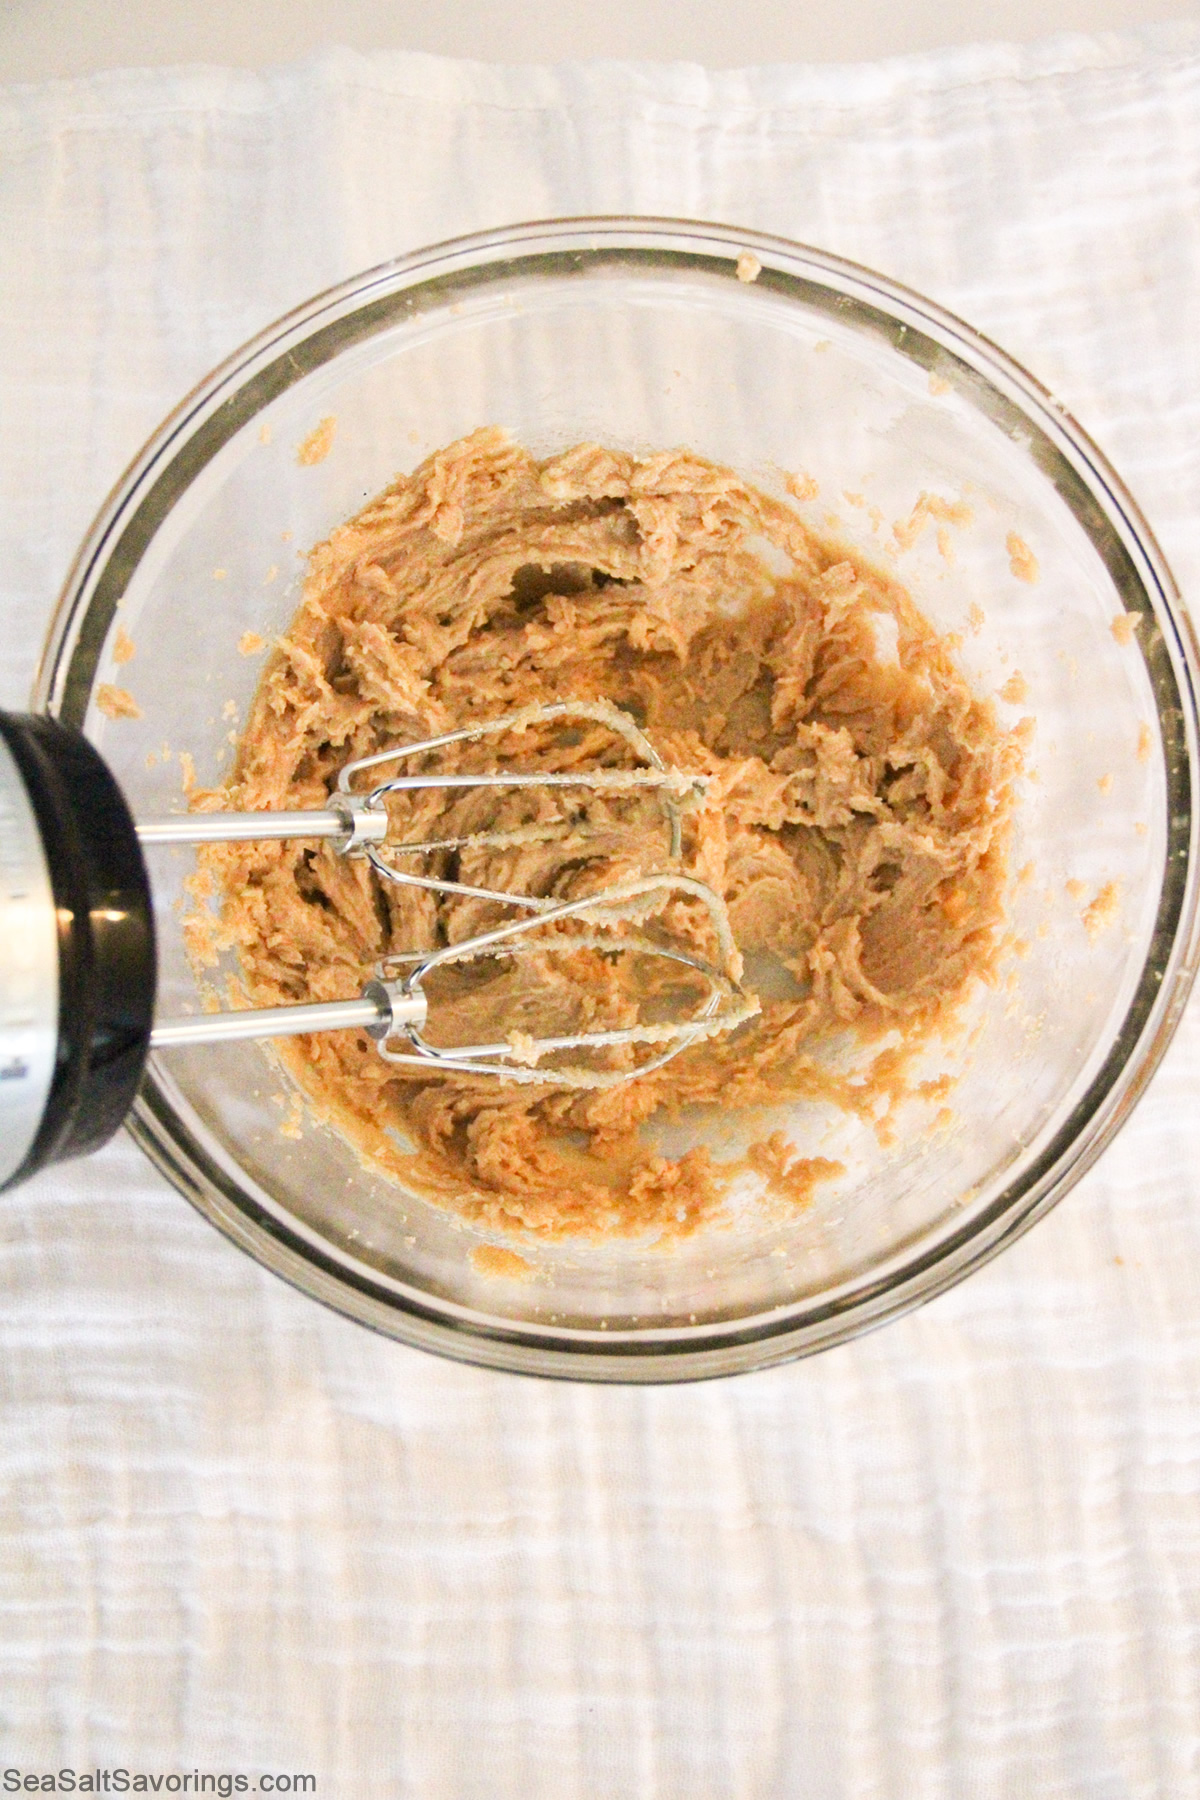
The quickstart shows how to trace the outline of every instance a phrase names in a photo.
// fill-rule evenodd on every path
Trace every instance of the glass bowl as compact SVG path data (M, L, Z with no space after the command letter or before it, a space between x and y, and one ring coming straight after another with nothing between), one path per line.
M929 1076L952 1075L951 1093L906 1106L888 1145L870 1125L809 1103L769 1120L805 1152L840 1159L846 1171L790 1219L767 1215L747 1186L734 1189L728 1223L662 1248L634 1241L513 1243L531 1266L526 1280L471 1252L496 1239L373 1173L335 1132L295 1118L270 1048L239 1044L153 1058L131 1125L138 1142L199 1210L261 1262L349 1316L411 1343L494 1367L585 1379L663 1381L751 1369L828 1346L896 1315L960 1279L1045 1213L1090 1164L1129 1113L1165 1047L1183 1004L1196 956L1196 645L1167 566L1137 508L1095 447L1039 384L966 325L882 277L810 249L718 225L597 217L526 225L433 247L361 276L299 308L225 363L164 424L103 509L72 569L52 628L34 699L93 738L141 815L182 809L181 753L204 784L221 779L260 673L261 655L244 653L284 629L298 601L302 554L402 469L481 424L501 424L539 455L587 438L638 451L685 444L781 494L783 471L803 472L820 491L799 510L899 573L936 626L960 635L963 667L1009 723L1035 721L1011 856L1009 952L1001 981L972 995L956 1040L930 1049ZM161 1010L195 1008L198 994L179 928L190 853L152 852L162 959ZM668 1154L701 1140L731 1158L764 1123L726 1117L674 1125L661 1141ZM971 523L927 529L902 551L891 522L910 520L923 492L970 506ZM95 704L105 681L132 691L141 717L111 720ZM297 448L327 419L328 455L301 459Z

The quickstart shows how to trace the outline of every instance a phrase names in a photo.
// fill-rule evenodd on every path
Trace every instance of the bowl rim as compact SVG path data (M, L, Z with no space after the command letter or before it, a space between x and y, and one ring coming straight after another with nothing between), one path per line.
M1041 382L984 335L922 295L864 266L785 238L709 221L625 215L583 215L526 222L442 241L375 266L314 296L260 331L196 384L159 426L108 494L72 562L52 619L33 688L34 706L82 727L101 651L118 602L144 547L197 472L271 397L418 303L443 304L448 291L520 272L586 272L610 265L687 266L731 275L746 252L762 265L754 285L856 315L925 366L927 345L970 386L980 410L1018 416L1035 429L1062 480L1065 469L1111 539L1104 558L1125 603L1153 620L1163 664L1153 682L1161 727L1173 733L1166 769L1169 837L1157 926L1135 993L1101 1067L1034 1163L966 1223L922 1250L920 1240L832 1290L740 1319L693 1326L606 1332L507 1320L419 1297L349 1268L256 1203L178 1117L151 1068L128 1125L132 1135L164 1175L224 1234L297 1288L361 1323L410 1344L488 1367L563 1378L637 1383L707 1378L764 1367L833 1346L913 1309L991 1259L1053 1207L1091 1166L1127 1118L1164 1054L1186 1004L1200 951L1197 866L1199 649L1190 617L1155 536L1128 489L1086 432ZM1158 687L1170 677L1179 706L1163 708Z

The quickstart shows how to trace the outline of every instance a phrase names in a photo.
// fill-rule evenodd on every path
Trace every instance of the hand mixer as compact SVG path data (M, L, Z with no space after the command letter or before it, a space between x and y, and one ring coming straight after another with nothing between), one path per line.
M600 701L535 706L417 742L393 746L346 764L326 808L306 811L198 812L135 823L112 772L88 740L51 719L0 713L0 1189L51 1163L98 1148L116 1131L133 1102L149 1050L349 1029L366 1034L389 1063L428 1071L581 1089L604 1088L648 1073L703 1038L733 1030L759 1010L737 981L740 964L722 900L710 886L680 870L683 810L702 799L706 780L669 768L629 714ZM336 853L367 857L381 880L504 905L524 915L450 945L387 955L357 998L155 1020L156 956L152 900L142 847L283 839L327 840ZM556 788L619 794L648 789L659 795L666 827L665 868L633 875L572 901L479 886L396 867L395 860L577 831L570 820L462 837L390 843L387 795L429 789ZM582 952L663 963L702 989L679 1016L641 1018L634 1024L537 1036L516 1029L488 1042L442 1046L427 1037L427 980L446 967ZM570 720L603 725L640 760L637 768L382 771L441 750ZM719 960L709 961L664 931L659 914L672 897L698 901L707 911ZM384 776L364 793L355 784L373 771Z

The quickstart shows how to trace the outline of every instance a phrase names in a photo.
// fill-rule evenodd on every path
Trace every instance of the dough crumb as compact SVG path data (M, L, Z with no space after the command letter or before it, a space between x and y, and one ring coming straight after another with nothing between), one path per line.
M1111 635L1120 646L1128 646L1133 640L1135 631L1140 621L1136 616L1126 612L1121 612L1112 619L1110 626Z
M752 283L757 279L762 270L762 265L759 259L751 253L744 251L738 256L736 264L736 274L739 281L747 284Z
M259 441L261 445L266 446L270 444L272 440L272 430L271 425L265 421L260 426L258 436Z
M129 692L124 688L108 683L100 683L96 690L96 703L98 710L111 720L127 719L134 720L142 717L142 710Z
M973 508L965 501L951 501L930 492L922 491L908 519L895 521L892 528L895 543L900 550L906 551L912 548L931 519L940 521L946 526L966 527L974 520Z
M263 584L265 586L269 585L277 579L279 572L278 564L271 564L264 577Z
M526 1258L516 1252L501 1246L486 1243L473 1246L468 1259L475 1273L487 1277L525 1282L535 1279L536 1269Z
M986 615L983 609L977 602L973 602L968 613L968 628L973 635L977 634L982 629L986 622Z
M1112 774L1106 772L1099 777L1097 783L1097 787L1102 794L1107 795L1112 792L1114 784L1114 778Z
M1028 684L1020 671L1014 671L999 690L1000 698L1010 705L1022 705L1028 700L1029 694Z
M1009 532L1006 539L1006 547L1009 558L1010 569L1015 578L1030 584L1036 583L1039 577L1039 565L1036 557L1027 543L1016 532Z
M114 639L113 650L113 661L120 666L132 661L136 654L136 646L122 627L118 626Z
M1092 901L1084 910L1081 917L1089 938L1095 940L1114 923L1120 913L1119 882L1111 881L1102 886Z
M1144 720L1139 726L1136 750L1136 756L1138 761L1143 764L1149 761L1151 755L1153 742L1149 726Z
M329 454L332 448L336 431L336 417L328 416L321 420L302 441L297 450L297 462L303 466L315 466L324 460Z
M206 900L212 896L215 888L215 881L212 871L202 867L186 877L183 883L184 888L197 902Z
M929 377L928 386L929 393L935 397L943 395L950 391L950 383L941 376L931 372Z
M795 499L801 502L815 500L820 494L819 483L810 475L801 472L785 474L785 486Z
M211 580L219 582L226 580L228 576L228 570L224 567L215 567L212 571Z
M646 1222L656 1224L669 1236L685 1236L719 1212L731 1172L716 1166L707 1147L701 1146L674 1160L661 1156L650 1157L634 1168L628 1183L628 1195L637 1215Z
M540 1053L537 1048L532 1034L519 1030L512 1030L507 1035L507 1041L509 1045L513 1062L520 1066L535 1067L540 1059Z
M265 641L261 635L251 630L246 630L240 638L237 647L241 655L249 657L257 654L265 647Z
M744 1157L747 1165L763 1178L769 1197L803 1208L810 1204L816 1185L845 1174L845 1164L823 1158L806 1158L800 1155L784 1133L779 1130L765 1140L750 1145Z
M282 1120L278 1128L281 1136L293 1140L301 1140L303 1133L304 1103L302 1095L294 1092L290 1097Z
M955 561L955 553L952 540L948 529L944 526L940 526L937 531L937 547L939 554L947 563L952 565Z
M179 758L182 788L185 795L190 795L196 786L196 775L194 759L188 751L179 751Z
M1067 880L1064 884L1064 889L1070 898L1077 900L1081 899L1086 892L1086 884L1080 880L1073 878Z

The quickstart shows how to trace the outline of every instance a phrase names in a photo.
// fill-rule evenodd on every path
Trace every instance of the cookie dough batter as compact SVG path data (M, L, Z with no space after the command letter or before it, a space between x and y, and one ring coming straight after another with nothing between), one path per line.
M541 462L495 428L451 445L393 484L313 552L302 604L266 668L230 783L199 803L247 808L321 806L347 760L538 701L604 697L629 710L672 764L713 777L706 804L687 818L685 864L723 894L762 1014L756 1021L624 1086L589 1095L390 1068L364 1037L339 1032L280 1047L313 1107L406 1184L491 1226L542 1234L690 1230L719 1210L728 1172L701 1148L675 1161L653 1152L646 1125L683 1108L756 1108L819 1092L867 1109L866 1088L834 1074L831 1045L889 1043L874 1068L890 1068L950 1015L996 957L1007 829L1020 753L899 582L809 529L789 505L685 449L640 458L588 443ZM235 948L247 997L262 1005L353 995L383 952L458 940L500 920L494 907L383 884L367 866L312 843L218 846L204 853L221 894L225 947ZM663 860L662 814L651 798L550 796L539 794L428 794L389 801L394 828L407 836L464 836L562 813L589 829L586 857L576 839L443 853L442 869L461 881L569 898ZM620 746L585 725L574 744L531 738L485 745L474 764L566 767L575 756L621 761ZM800 1200L831 1166L788 1160L782 1144L757 1154L769 1188ZM679 927L703 944L705 922L683 910Z

